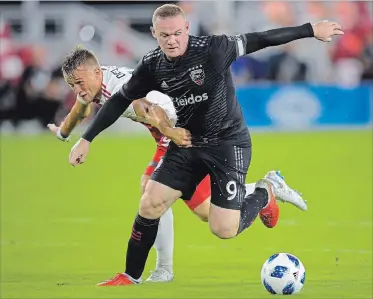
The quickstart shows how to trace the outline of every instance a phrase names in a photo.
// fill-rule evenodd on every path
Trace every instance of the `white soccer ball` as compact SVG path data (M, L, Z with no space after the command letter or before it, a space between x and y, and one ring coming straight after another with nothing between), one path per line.
M289 295L294 294L300 292L304 285L306 277L305 269L301 261L295 256L291 254L287 253L276 253L267 259L262 268L261 273L261 280L265 288L269 293L274 294L278 294Z

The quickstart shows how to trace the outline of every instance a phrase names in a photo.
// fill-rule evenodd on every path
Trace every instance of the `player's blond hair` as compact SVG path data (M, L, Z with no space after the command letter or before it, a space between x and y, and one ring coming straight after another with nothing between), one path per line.
M164 4L156 9L153 14L152 21L154 27L155 21L156 23L157 18L161 18L174 17L180 15L181 15L185 18L186 17L185 13L182 9L182 8L177 5L173 4Z
M68 77L72 75L74 71L75 70L80 66L88 63L94 65L99 66L99 64L98 60L95 55L91 51L80 46L77 46L73 51L66 56L63 62L61 69L63 74Z

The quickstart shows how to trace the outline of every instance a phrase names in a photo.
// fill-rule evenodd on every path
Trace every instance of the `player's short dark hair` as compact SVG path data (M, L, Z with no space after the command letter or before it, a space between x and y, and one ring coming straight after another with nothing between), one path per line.
M63 62L61 69L63 74L67 76L71 76L73 73L78 67L87 63L91 63L99 65L98 61L95 55L90 51L89 50L82 47L78 46L69 54L68 54Z
M154 25L157 18L161 18L174 17L176 16L181 15L184 17L185 17L185 13L182 9L182 8L177 5L173 4L164 4L156 9L153 14L152 22L153 24Z

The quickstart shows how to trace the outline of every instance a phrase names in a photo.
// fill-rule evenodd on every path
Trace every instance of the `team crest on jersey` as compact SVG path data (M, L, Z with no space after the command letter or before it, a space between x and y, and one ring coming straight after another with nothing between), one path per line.
M202 65L198 65L200 66L196 66L190 69L190 76L193 82L200 86L204 84L205 74L203 68L202 70Z

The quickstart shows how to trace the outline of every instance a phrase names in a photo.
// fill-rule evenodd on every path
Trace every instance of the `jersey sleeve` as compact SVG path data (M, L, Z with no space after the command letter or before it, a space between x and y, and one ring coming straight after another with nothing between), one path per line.
M139 99L145 97L150 91L158 89L155 78L150 69L149 63L146 63L143 58L139 63L133 72L132 76L128 82L124 84L122 90L121 88L121 92L127 99L134 100Z
M268 47L282 45L298 39L314 37L313 27L309 22L300 26L279 28L266 31L241 34L233 36L220 35L212 36L209 49L212 62L216 70L223 72L229 67L234 60L241 56L243 56Z
M110 71L112 74L113 81L113 85L112 90L109 90L111 94L114 94L119 91L122 87L122 86L128 82L132 75L132 70L127 69L129 70L124 69L124 70L116 68ZM110 79L109 83L111 81Z
M209 51L212 63L217 71L223 72L228 69L234 60L241 56L245 55L245 35L226 36L228 35L214 35L211 40Z

